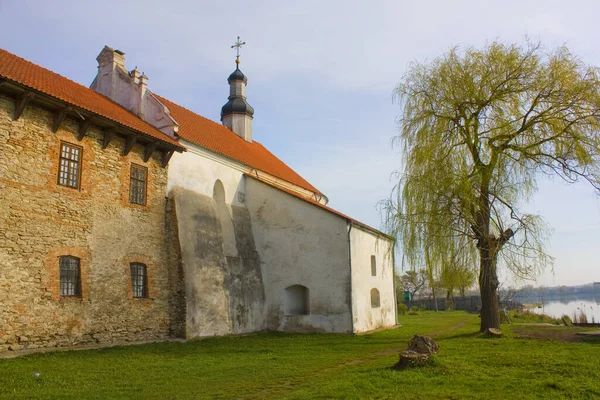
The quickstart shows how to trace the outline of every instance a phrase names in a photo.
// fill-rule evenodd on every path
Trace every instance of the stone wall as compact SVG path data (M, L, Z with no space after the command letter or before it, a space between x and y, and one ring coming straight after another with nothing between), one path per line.
M160 166L160 153L156 151L147 163L142 160L143 147L136 145L127 156L123 156L124 140L116 137L106 149L102 150L102 133L93 126L81 142L76 141L78 122L67 118L57 133L50 132L54 115L35 106L28 106L17 121L12 120L14 101L0 94L0 350L71 345L79 343L109 343L117 341L135 341L164 338L182 331L182 322L176 311L183 295L177 254L169 250L172 246L166 238L174 238L165 221L167 170ZM83 147L81 183L80 189L69 188L56 184L61 140ZM59 259L63 255L72 255L81 258L82 297L61 297L59 291ZM146 206L139 206L128 203L130 163L147 166L149 179ZM141 262L147 265L149 298L132 298L129 262Z

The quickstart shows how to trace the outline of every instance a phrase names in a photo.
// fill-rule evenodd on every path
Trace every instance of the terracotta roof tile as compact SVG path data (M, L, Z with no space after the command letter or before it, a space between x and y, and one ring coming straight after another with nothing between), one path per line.
M238 161L248 166L252 167L316 193L322 193L258 142L249 143L224 126L197 114L162 97L157 96L169 109L173 118L179 123L178 136L186 140Z
M50 96L118 123L134 130L175 146L181 147L178 142L155 128L121 106L93 90L19 57L0 48L0 76Z
M0 48L0 76L40 92L128 127L137 131L181 148L177 141L164 134L117 103L91 89L77 83L4 50ZM203 147L279 178L316 193L322 193L258 142L247 142L222 125L201 116L164 98L157 96L170 110L173 117L179 124L178 136Z

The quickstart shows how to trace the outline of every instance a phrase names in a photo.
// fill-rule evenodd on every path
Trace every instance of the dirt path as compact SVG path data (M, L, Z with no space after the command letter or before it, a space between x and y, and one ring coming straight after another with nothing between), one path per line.
M275 395L279 393L283 390L289 390L305 382L310 379L315 379L341 370L349 366L356 366L383 356L388 356L392 354L398 354L407 348L406 344L400 347L395 347L382 350L353 360L347 361L328 367L315 371L305 376L283 382L276 387L266 389L256 393L251 394L243 399L261 399L270 397L270 395ZM442 334L459 329L468 324L467 321L462 321L454 325L444 329L427 333L424 335L434 338Z

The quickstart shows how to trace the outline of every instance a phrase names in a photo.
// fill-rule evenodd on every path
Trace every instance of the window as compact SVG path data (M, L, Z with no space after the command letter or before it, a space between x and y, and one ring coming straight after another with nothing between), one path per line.
M130 203L135 204L142 205L146 205L146 197L147 175L147 168L138 165L132 164L130 174Z
M67 297L73 296L77 297L81 296L80 271L80 259L72 256L59 256L60 272L60 296Z
M284 291L284 315L309 315L309 291L307 287L300 285L294 285L287 287Z
M58 185L74 188L79 188L81 172L81 164L82 148L68 143L61 142L61 149L59 163Z
M372 276L376 276L376 259L375 255L371 255L371 274Z
M372 308L376 308L380 307L380 294L378 290L379 289L374 288L370 290L371 302L371 306Z
M131 263L130 266L131 274L132 296L135 298L144 298L148 297L147 282L147 269L145 264L137 263Z

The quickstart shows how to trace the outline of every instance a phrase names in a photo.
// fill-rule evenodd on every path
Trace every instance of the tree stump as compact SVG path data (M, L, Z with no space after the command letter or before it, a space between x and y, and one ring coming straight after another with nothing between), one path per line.
M501 337L502 335L502 333L500 329L492 328L488 328L486 332L487 336L494 337Z
M434 340L427 336L415 335L411 338L409 344L408 349L418 353L427 354L436 354L439 349L439 345Z
M397 369L399 369L411 367L422 366L429 357L428 354L419 353L411 350L407 350L400 353L400 358L398 363L394 367Z

